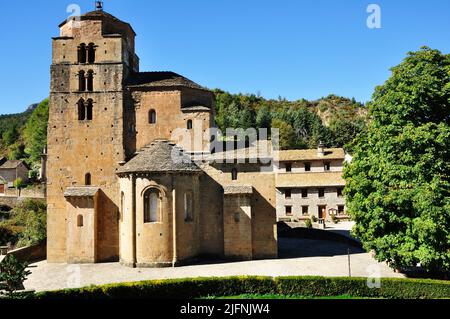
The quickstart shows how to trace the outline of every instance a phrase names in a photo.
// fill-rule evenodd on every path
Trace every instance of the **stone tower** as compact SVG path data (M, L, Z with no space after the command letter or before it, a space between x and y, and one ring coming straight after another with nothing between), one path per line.
M130 74L139 71L139 60L135 53L135 34L131 26L100 10L63 22L60 26L60 36L53 39L52 50L50 109L48 135L48 262L97 262L119 260L119 188L116 170L125 162L127 155L134 152L130 127L124 123L133 121L127 120L125 83Z

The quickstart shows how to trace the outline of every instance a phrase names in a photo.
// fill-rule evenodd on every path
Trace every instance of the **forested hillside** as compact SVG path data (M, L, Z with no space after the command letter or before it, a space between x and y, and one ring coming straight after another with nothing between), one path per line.
M25 112L11 115L0 115L0 157L6 156L7 158L12 160L21 159L25 160L32 168L39 164L42 151L46 144L47 134L48 110L48 101L47 99L38 104L32 105Z
M219 90L215 90L217 105L217 114L216 121L219 128L224 132L226 128L278 128L280 132L280 146L284 149L296 149L315 148L321 140L327 147L345 147L350 151L355 136L365 129L367 110L365 106L352 99L331 95L316 101L309 101L305 100L291 101L280 98L276 100L268 100L255 95L232 94Z

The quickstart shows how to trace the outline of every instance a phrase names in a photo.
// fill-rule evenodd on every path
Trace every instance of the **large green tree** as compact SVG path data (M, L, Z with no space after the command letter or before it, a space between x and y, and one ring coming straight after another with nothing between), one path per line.
M358 137L355 144L353 162L346 167L344 174L347 184L345 191L349 211L356 223L354 234L361 239L366 249L375 251L376 257L379 261L388 261L392 267L399 268L415 266L419 264L429 271L448 272L450 268L450 73L450 56L426 47L416 52L410 52L401 64L393 68L391 77L381 86L376 88L369 110L370 122L366 131Z

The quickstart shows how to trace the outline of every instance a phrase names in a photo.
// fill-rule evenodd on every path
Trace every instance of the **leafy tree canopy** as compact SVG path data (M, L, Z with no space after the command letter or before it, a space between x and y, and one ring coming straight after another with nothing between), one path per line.
M354 144L353 162L345 169L344 176L347 182L345 190L349 211L356 223L354 234L361 239L367 249L375 251L377 259L381 261L388 261L392 267L410 267L418 264L430 271L450 271L450 82L450 56L429 48L425 47L416 52L410 52L403 62L392 69L392 75L384 84L376 89L369 110L370 123L365 133L360 135Z

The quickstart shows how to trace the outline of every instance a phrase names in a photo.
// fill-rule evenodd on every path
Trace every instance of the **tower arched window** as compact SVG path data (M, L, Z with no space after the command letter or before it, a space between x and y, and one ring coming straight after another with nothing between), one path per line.
M193 128L193 124L192 120L188 120L187 123L187 129L190 130Z
M93 120L93 101L94 100L90 99L87 101L86 110L86 120L91 121Z
M78 110L78 120L82 121L85 120L86 116L85 111L85 107L84 100L82 99L80 99L77 104Z
M152 109L152 110L149 111L149 123L152 124L156 124L157 119L156 112L156 111Z
M235 168L233 168L231 174L232 180L234 181L238 179L238 170Z
M93 82L94 72L91 70L90 69L87 73L87 91L92 92L93 90Z
M144 223L154 223L159 221L159 215L161 203L159 191L155 189L148 189L144 194Z
M92 184L92 177L90 173L86 173L85 176L85 186L91 186Z
M89 64L95 63L95 45L94 43L90 43L87 48L88 62Z
M86 91L86 83L85 72L81 70L78 75L79 83L79 91L83 92Z
M86 53L86 44L82 43L78 48L78 62L81 63L86 63L87 54Z

